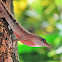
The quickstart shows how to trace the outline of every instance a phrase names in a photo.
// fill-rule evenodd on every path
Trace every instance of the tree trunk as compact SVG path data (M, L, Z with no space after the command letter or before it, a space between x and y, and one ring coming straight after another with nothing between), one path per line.
M5 18L0 18L0 62L19 62L18 59L18 49L17 42L16 42L14 46L13 44L13 40L14 34L11 28L7 22ZM4 3L8 9L9 10L11 11L14 16L13 5L13 0L3 0ZM9 27L10 27L10 28L9 29Z

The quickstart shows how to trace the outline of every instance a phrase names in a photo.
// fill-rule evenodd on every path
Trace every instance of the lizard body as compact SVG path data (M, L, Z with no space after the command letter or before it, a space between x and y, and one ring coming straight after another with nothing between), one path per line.
M45 39L41 37L36 35L29 32L20 25L16 20L12 14L6 7L1 0L0 1L0 18L3 17L4 17L10 26L17 37L18 39L16 40L22 40L20 41L26 45L33 47L43 47L41 46L49 47L50 46L46 41Z

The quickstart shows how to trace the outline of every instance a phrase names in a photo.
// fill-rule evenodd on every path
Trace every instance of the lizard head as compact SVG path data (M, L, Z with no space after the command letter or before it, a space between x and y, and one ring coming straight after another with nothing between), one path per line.
M51 46L47 43L45 39L39 36L34 36L32 41L34 44L33 48L34 47L49 47Z

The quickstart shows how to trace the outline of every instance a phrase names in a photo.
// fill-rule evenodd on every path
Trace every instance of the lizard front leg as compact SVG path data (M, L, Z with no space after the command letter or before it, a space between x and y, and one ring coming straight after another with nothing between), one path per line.
M20 38L16 39L14 39L13 42L20 41L22 39Z

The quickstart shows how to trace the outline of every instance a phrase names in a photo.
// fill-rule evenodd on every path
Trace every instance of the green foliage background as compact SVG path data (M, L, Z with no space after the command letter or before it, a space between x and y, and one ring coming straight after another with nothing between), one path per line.
M14 2L14 8L15 16L18 21L23 27L29 31L38 35L46 39L48 43L49 43L51 47L50 48L42 47L30 47L23 44L19 41L18 42L18 46L19 58L20 62L58 62L56 61L61 62L62 58L62 0L17 0L15 1Z

